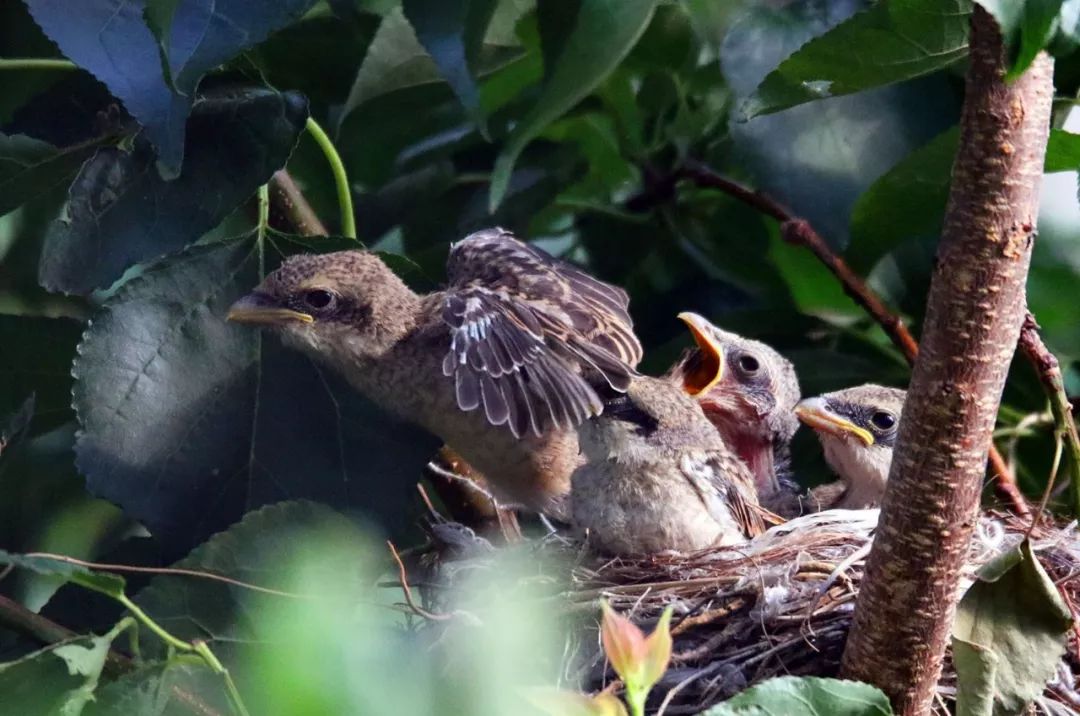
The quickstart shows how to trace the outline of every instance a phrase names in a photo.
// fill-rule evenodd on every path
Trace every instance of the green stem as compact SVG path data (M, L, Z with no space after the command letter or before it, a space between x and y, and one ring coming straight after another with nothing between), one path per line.
M628 683L625 695L625 699L630 711L630 716L644 716L645 712L645 704L648 692L638 688L634 688Z
M195 652L199 654L213 670L222 676L231 702L234 708L240 716L250 716L238 689L229 672L213 653L205 641L195 641L194 646Z
M258 239L260 242L265 238L266 230L269 224L269 212L270 208L269 189L269 184L264 184L259 187L257 195L258 206L257 231Z
M250 716L239 692L228 671L205 642L200 640L190 643L175 637L158 624L125 594L121 592L117 595L113 595L135 618L139 622L149 629L170 647L181 653L193 653L199 655L211 670L221 675L231 702L234 709L239 716Z
M357 239L355 220L351 192L345 168L340 156L330 138L317 122L309 116L306 126L307 130L320 147L330 165L334 177L341 216L341 227L343 235L352 239Z
M172 635L154 621L124 593L121 593L114 598L121 604L141 623L170 646L181 652L194 652L195 648L190 644Z
M77 69L76 65L70 61L65 59L23 58L0 58L0 70L52 70L69 71Z

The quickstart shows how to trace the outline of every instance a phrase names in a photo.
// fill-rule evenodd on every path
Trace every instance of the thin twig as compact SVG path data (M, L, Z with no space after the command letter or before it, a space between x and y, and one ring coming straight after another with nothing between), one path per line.
M1019 348L1032 364L1048 396L1055 423L1055 432L1063 442L1069 458L1069 476L1073 494L1074 512L1080 516L1080 439L1072 413L1072 406L1065 389L1063 376L1057 358L1048 350L1038 331L1039 327L1033 315L1029 311L1025 317L1019 340Z
M398 568L399 576L399 583L402 589L407 605L413 613L426 619L434 621L446 621L453 618L453 614L444 614L431 612L423 608L416 603L413 596L408 582L406 569L403 562L400 557L398 552L392 541L387 540L386 543Z
M660 181L648 192L627 203L638 209L645 207L647 199L666 198L674 189L674 185L680 179L688 179L698 186L719 190L781 223L781 237L788 243L806 248L839 280L844 291L876 321L909 362L913 363L918 353L918 344L900 317L891 311L880 297L828 245L809 222L797 216L773 198L720 175L707 166L695 163L677 170L668 181ZM996 477L994 486L999 495L1021 516L1030 516L1030 508L1016 484L1015 478L997 448L991 443L988 458L992 472Z
M41 558L54 560L87 568L110 572L125 573L143 573L159 575L184 576L219 582L261 593L298 599L319 599L324 597L317 594L303 594L284 591L258 585L211 572L181 568L160 568L86 561L60 554L41 552L34 552L24 555L30 558Z

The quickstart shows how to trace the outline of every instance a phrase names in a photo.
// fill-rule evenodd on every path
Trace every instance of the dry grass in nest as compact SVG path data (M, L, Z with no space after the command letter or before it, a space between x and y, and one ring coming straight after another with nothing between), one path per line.
M602 597L648 632L668 605L674 606L672 665L649 700L652 712L671 716L697 713L762 680L781 675L836 676L877 517L877 510L835 510L809 515L774 528L748 544L737 547L635 559L607 559L590 553L579 543L552 537L529 547L570 563L568 585L564 582L558 596L564 614L590 617L575 622L579 628L565 651L564 672L568 683L590 691L618 687L600 649L596 628L597 600ZM1041 526L1031 535L1035 552L1075 614L1080 603L1080 537L1074 524ZM982 564L1021 542L1030 522L1005 513L985 513L970 548L964 589ZM1053 714L1076 713L1080 706L1075 674L1080 672L1080 649L1075 633L1058 672L1035 707L1039 712ZM955 696L955 674L948 665L939 687L939 711L948 713ZM441 588L425 590L427 604L439 605Z

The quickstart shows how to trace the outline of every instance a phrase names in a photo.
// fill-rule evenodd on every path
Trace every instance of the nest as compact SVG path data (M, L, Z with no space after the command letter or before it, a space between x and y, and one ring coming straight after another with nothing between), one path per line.
M649 632L665 608L672 605L673 658L669 669L650 697L650 711L667 715L695 714L763 680L782 675L836 676L877 519L877 510L831 510L801 517L773 528L744 546L636 559L606 559L588 552L580 543L553 536L526 546L564 565L553 599L559 599L562 614L588 618L573 620L576 636L565 650L563 668L567 683L592 692L613 687L614 676L604 658L596 631L596 601L601 598ZM1080 538L1074 524L1039 527L1032 535L1034 551L1074 612L1080 601ZM985 513L972 542L964 577L969 584L981 565L1020 543L1030 523L1007 513ZM1034 708L1046 714L1076 713L1080 708L1076 677L1080 670L1080 645L1072 634L1066 657ZM491 556L475 556L441 564L423 595L430 609L443 608L456 575ZM955 674L948 662L938 688L937 710L947 714L955 697Z

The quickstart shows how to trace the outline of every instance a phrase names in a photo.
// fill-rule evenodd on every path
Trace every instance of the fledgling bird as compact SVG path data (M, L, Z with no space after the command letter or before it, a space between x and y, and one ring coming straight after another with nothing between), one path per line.
M686 392L695 398L724 440L747 465L754 476L755 483L761 503L770 507L773 499L796 489L790 474L789 444L798 426L798 421L793 411L800 398L799 383L792 364L768 345L720 329L698 314L685 312L678 315L689 328L696 344L667 373L668 378L681 384Z
M628 388L642 349L633 332L626 293L524 243L500 228L477 232L451 246L447 264L448 287L438 292L418 296L373 252L353 251L290 257L252 292L232 305L228 319L277 329L284 342L338 369L356 389L377 404L435 433L485 476L500 499L563 518L570 475L580 462L575 426L603 409L595 385L616 393Z
M603 413L579 426L580 444L587 461L573 473L571 500L574 525L588 532L590 540L603 551L619 555L648 555L670 550L687 551L740 543L761 532L763 527L752 478L744 463L730 450L695 401L668 380L645 377L635 379L625 394L607 400Z
M860 509L879 506L885 490L899 423L906 394L903 390L871 384L866 384L803 400L796 408L798 418L815 430L822 445L826 461L841 479L839 483L824 485L811 491L811 503L817 502L821 509L833 508Z

